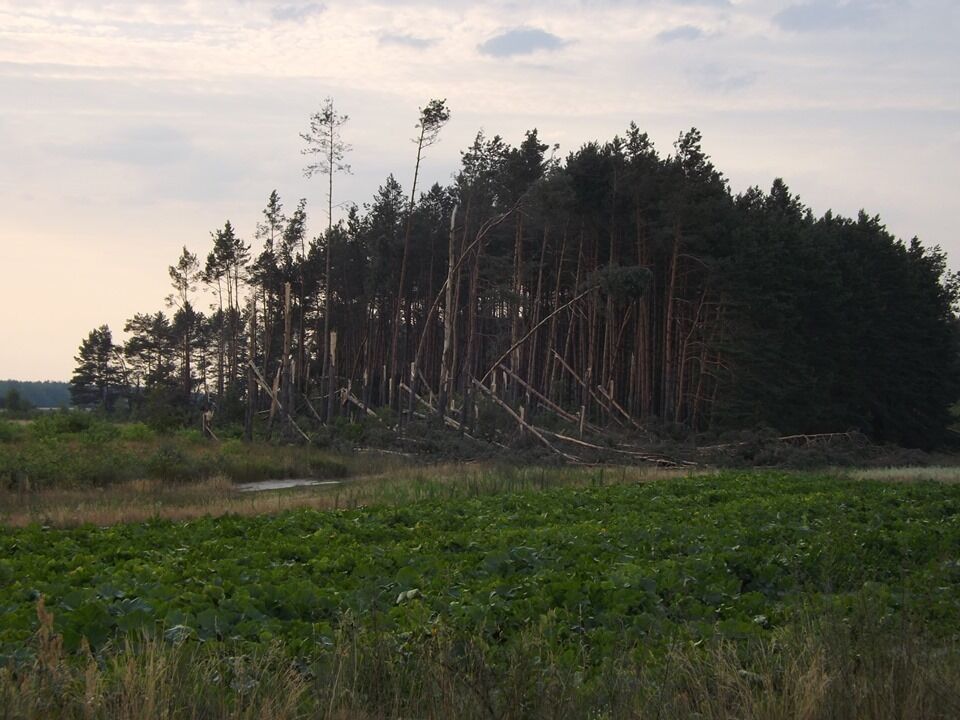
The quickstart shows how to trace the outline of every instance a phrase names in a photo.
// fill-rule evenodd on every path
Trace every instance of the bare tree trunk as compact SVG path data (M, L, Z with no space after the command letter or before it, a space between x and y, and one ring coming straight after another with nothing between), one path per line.
M456 313L456 308L454 304L454 278L457 265L457 256L455 225L457 212L456 206L451 215L449 236L447 281L445 291L444 328L441 371L437 409L439 415L443 417L446 412L448 399L451 393L453 370L454 338L453 338Z
M265 287L263 290L264 322L263 355L263 361L261 369L261 374L264 378L268 376L270 355L272 347L273 330L275 322L275 318L270 314L269 299L269 294Z
M389 401L392 408L396 406L393 388L398 378L399 361L398 354L398 340L400 324L401 309L404 297L404 290L412 230L412 220L416 196L415 195L425 135L426 127L422 124L418 144L415 168L405 226L403 250L392 332L390 355L390 369L391 391Z
M674 238L669 269L669 273L665 297L665 318L663 355L664 361L661 414L664 419L671 418L674 414L675 385L674 330L674 309L677 269L680 240L680 229L678 224L674 230Z
M548 242L548 234L549 226L545 224L538 266L538 273L537 282L533 305L532 321L534 325L539 327L542 305L542 299L545 255ZM532 339L529 350L526 376L532 384L536 384L536 375L538 355L538 340L541 333L537 333Z
M290 399L292 395L291 380L291 337L292 333L291 292L291 285L288 281L284 286L284 326L283 355L281 361L281 376L280 395L282 399L283 413L289 420L292 410Z
M543 379L541 386L544 393L549 399L554 399L553 374L554 360L551 352L555 347L558 316L554 315L551 320L547 335L547 341L545 349L545 357ZM552 307L555 308L559 306L559 299L561 284L563 262L567 238L567 229L565 225L558 257Z
M193 313L192 308L188 305L185 311L184 355L183 380L184 390L186 402L188 406L191 404L192 398L191 353L191 347L190 336L192 329L192 317Z
M337 331L330 330L326 362L328 369L328 391L326 417L329 423L336 415L337 408L335 402L335 396L337 392L336 360L337 340Z
M247 403L245 419L244 438L247 442L251 442L253 438L253 424L256 411L257 387L256 379L254 375L254 364L256 348L256 306L255 295L251 295L249 305L249 343L248 347L249 359L247 371Z
M226 320L226 316L223 311L222 292L222 279L218 277L217 282L217 287L219 311L219 318L217 356L217 398L218 402L222 402L224 393L225 347L224 327Z
M675 412L675 422L681 422L685 416L686 405L684 397L688 383L688 364L689 345L694 335L702 326L701 316L707 296L707 289L705 288L700 298L695 315L681 345L678 369L679 373L677 397L677 406Z
M469 429L472 420L473 388L476 361L475 356L475 351L477 328L477 312L479 273L479 262L481 247L479 246L474 249L474 260L470 275L467 297L468 310L467 327L467 342L465 354L463 371L464 377L463 390L464 400L462 424Z
M516 340L520 337L523 311L523 279L522 275L523 257L523 215L518 213L515 231L514 262L513 295L511 306L511 345L516 348L511 358L511 369L518 374L522 374L521 361L521 350ZM511 402L515 402L517 394L517 385L511 382L508 396Z
M562 355L560 356L562 362L573 362L573 346L574 332L576 325L574 313L571 312L569 321ZM573 288L579 287L582 274L583 233L581 228L581 230L577 253L577 263ZM577 405L583 405L584 398L576 392L572 398L577 401ZM555 373L560 374L560 368L555 365L554 368Z

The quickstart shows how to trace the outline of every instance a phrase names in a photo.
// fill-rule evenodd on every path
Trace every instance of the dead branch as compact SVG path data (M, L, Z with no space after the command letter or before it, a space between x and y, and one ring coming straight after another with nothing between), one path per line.
M506 410L511 417L518 422L521 427L530 431L538 440L552 451L572 463L579 463L579 459L557 448L536 428L530 425L513 410L510 406L495 395L479 381L474 378L473 383L479 390L485 394L501 407Z
M249 366L253 369L257 381L265 392L267 392L281 412L284 412L291 426L305 439L308 444L311 443L309 436L297 425L290 413L285 411L279 400L267 384L259 371L254 365L252 361L248 361Z

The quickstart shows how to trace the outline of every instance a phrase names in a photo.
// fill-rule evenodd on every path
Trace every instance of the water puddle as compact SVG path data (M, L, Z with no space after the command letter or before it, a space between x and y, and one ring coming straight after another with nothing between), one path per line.
M238 484L235 486L238 491L243 492L255 492L286 489L300 487L339 485L342 481L334 480L300 479L285 479L283 480L270 480Z

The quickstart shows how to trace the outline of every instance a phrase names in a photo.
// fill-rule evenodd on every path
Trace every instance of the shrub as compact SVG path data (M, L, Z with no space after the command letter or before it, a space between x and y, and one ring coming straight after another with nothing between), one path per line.
M180 482L197 479L202 475L197 463L191 461L178 447L169 443L163 443L147 461L147 470L151 476L163 481L174 482Z
M204 442L205 440L202 432L194 428L181 428L175 433L175 437L180 440L195 444Z
M100 421L95 421L86 429L79 433L80 440L86 444L91 445L97 445L102 444L120 437L120 428L117 424Z
M154 439L157 434L149 426L141 422L125 424L119 426L118 439L133 442L148 441Z
M77 434L90 429L96 423L95 419L90 413L74 410L61 410L40 415L31 425L31 431L36 437L43 438L54 437L67 434Z
M11 443L17 441L24 435L24 431L21 425L6 420L0 419L0 443Z
M358 443L363 440L365 428L363 424L351 422L346 418L338 417L334 423L335 432L338 437L353 443Z

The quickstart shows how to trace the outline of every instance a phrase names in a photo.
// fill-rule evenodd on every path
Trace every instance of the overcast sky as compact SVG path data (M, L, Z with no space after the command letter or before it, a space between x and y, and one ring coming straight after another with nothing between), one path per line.
M433 97L446 98L454 116L423 164L424 181L448 182L464 149L480 127L515 144L533 127L565 154L588 140L608 140L634 120L667 155L678 133L695 125L704 134L704 147L737 192L781 177L816 212L879 214L894 234L947 249L954 269L960 267L960 241L954 216L960 184L960 4L953 0L586 0L341 2L69 0L0 0L0 378L69 379L79 343L92 328L107 322L119 337L125 319L140 311L160 310L169 288L167 271L184 245L204 257L210 246L209 233L229 218L248 240L271 189L277 189L289 209L306 196L313 233L325 226L323 179L303 179L299 133L328 94L351 119L344 130L355 175L337 181L335 202L363 204L390 173L409 185L415 148L409 143L420 107Z

